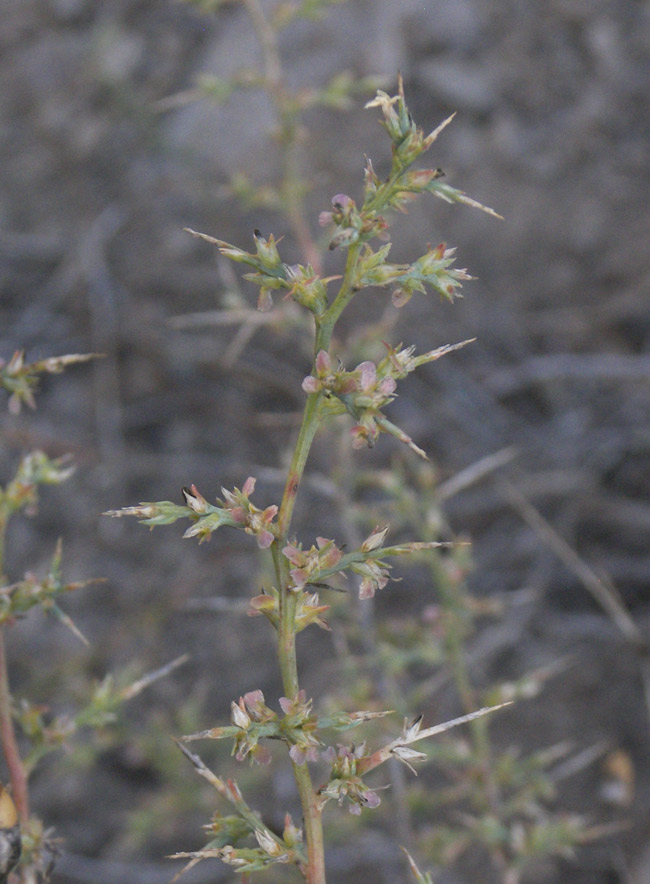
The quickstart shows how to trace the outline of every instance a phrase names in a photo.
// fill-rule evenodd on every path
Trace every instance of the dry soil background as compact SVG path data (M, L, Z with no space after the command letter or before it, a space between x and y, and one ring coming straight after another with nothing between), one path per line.
M217 109L204 102L164 111L159 102L191 87L200 73L225 75L257 58L250 26L235 4L212 18L173 0L0 0L0 357L24 347L29 357L100 350L107 358L44 384L37 413L2 419L2 482L21 451L36 445L53 454L74 451L79 471L67 486L45 494L38 519L14 527L8 569L44 568L57 536L63 536L70 577L106 576L107 582L66 605L94 646L83 653L63 630L27 620L12 635L15 686L54 706L84 678L131 660L152 668L189 649L193 660L129 713L124 741L102 750L98 769L48 766L34 781L34 807L65 836L69 850L54 878L59 882L164 882L170 877L159 856L200 844L198 806L165 804L163 785L176 776L164 733L182 731L181 713L203 728L227 714L230 698L255 686L275 691L264 625L232 613L191 612L191 599L245 596L250 575L243 544L221 537L198 550L172 529L150 534L137 526L99 520L102 510L143 500L179 499L180 487L193 481L208 495L257 473L260 500L276 499L277 474L302 396L305 356L280 336L257 332L232 366L223 365L233 329L195 332L169 327L170 317L215 308L229 280L212 251L180 231L188 225L246 246L255 227L282 235L270 212L242 214L223 198L223 184L238 167L263 180L274 172L267 105L253 94ZM599 761L562 786L563 807L590 814L595 823L626 817L630 828L582 851L575 862L539 868L533 881L642 884L650 881L650 724L641 675L643 660L552 545L552 535L525 522L522 504L504 491L505 478L528 499L585 565L608 576L645 637L650 627L650 313L647 302L650 181L650 4L641 0L350 0L319 25L303 24L288 33L284 49L292 84L314 84L344 68L394 79L400 69L415 118L428 128L455 110L458 117L440 140L435 159L452 182L505 216L501 223L466 208L427 203L406 218L394 248L408 258L443 238L459 248L459 263L478 277L457 305L417 304L398 326L401 339L422 349L475 336L478 343L422 372L396 404L394 415L434 457L443 479L508 446L518 453L508 468L448 502L449 521L475 540L477 594L510 593L513 601L502 623L487 628L474 652L478 677L488 682L567 658L567 667L542 695L496 726L502 743L536 747L571 739L579 750L600 744L623 753L634 769L634 795L626 807L608 805ZM360 111L352 114L324 112L310 118L314 190L309 199L313 219L336 192L358 193L364 151L380 164L388 149L373 111ZM396 880L398 865L388 841L370 841L358 871L347 853L333 854L333 881ZM157 834L133 835L145 810L157 820ZM143 734L158 715L159 737L148 759ZM331 521L327 503L315 495L305 515L307 526L318 508ZM385 463L395 448L383 438L375 463ZM312 469L327 471L328 451L318 449ZM285 802L286 783L274 782L272 801ZM206 868L195 880L217 880L221 870ZM456 711L443 701L427 715ZM322 677L312 652L312 683ZM184 769L177 788L192 779ZM332 651L319 639L317 654Z

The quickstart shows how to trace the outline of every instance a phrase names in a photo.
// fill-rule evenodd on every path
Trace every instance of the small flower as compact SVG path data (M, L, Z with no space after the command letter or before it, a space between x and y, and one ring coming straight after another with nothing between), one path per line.
M428 758L426 754L405 746L395 746L390 753L403 763L415 774L417 773L412 763L417 762L424 761Z
M254 833L257 841L262 850L270 856L277 858L281 856L284 852L284 846L277 840L265 829L255 829Z
M243 702L252 719L257 722L262 722L272 720L276 717L275 713L268 707L266 706L263 692L258 689L247 693L240 699L240 703Z
M393 140L400 140L403 136L403 128L400 122L400 116L395 109L395 105L400 103L404 99L399 94L392 97L382 90L378 90L375 98L365 104L364 108L380 107L384 116L384 125Z
M311 700L307 702L306 698L306 694L304 690L300 690L293 698L279 697L279 704L285 715L301 715L310 711L312 704Z
M398 287L393 290L391 294L391 299L393 306L399 309L408 303L412 296L413 292L401 287Z
M379 548L382 546L390 527L391 526L387 525L382 528L377 528L366 538L361 547L362 552L369 552Z
M369 560L361 563L355 563L350 566L350 570L358 574L362 578L359 588L359 599L365 599L374 597L376 591L384 588L388 582L389 576L388 566L384 563L372 560Z
M246 731L252 722L245 708L243 698L240 698L239 704L233 700L231 704L231 719L234 725Z
M381 800L377 793L369 789L364 790L366 791L360 791L359 796L360 802L369 808L373 809L377 807L381 802Z
M332 198L332 211L320 213L319 222L323 227L333 223L339 228L329 245L330 251L340 246L346 246L358 241L364 222L362 216L357 209L355 202L345 194L338 194Z
M322 614L329 610L330 605L319 605L319 597L317 593L302 593L298 600L295 615L295 624L296 632L300 632L308 626L313 623L325 630L329 630L330 628L326 621L322 618Z
M254 230L254 238L257 255L260 260L261 265L268 270L276 270L282 266L282 262L277 249L277 243L281 241L275 239L272 233L267 240L263 237L259 230Z
M277 627L279 620L279 595L275 589L272 589L270 594L265 592L252 598L249 603L249 607L247 613L250 616L257 616L261 614L267 617L272 624Z
M316 374L307 376L302 383L303 390L308 393L315 393L330 388L334 382L335 377L332 371L331 360L327 351L321 349L318 353L315 360L314 366Z
M370 361L366 361L357 366L356 371L360 373L359 386L360 390L364 392L370 392L376 386L376 365Z
M304 266L297 264L292 266L285 266L287 281L290 287L284 299L290 298L308 309L316 315L321 315L327 308L328 304L326 287L328 283L340 277L332 277L322 278L318 276L311 265Z
M275 538L272 528L272 523L278 511L277 505L272 505L262 510L251 503L248 497L253 493L256 481L254 477L248 477L241 491L236 488L232 491L222 488L225 504L225 509L235 524L242 526L247 533L255 536L259 547L263 549L270 547Z
M271 760L271 753L259 743L261 737L270 735L273 731L273 722L277 720L277 715L265 705L263 691L257 690L248 693L241 697L238 702L233 701L231 705L231 719L234 725L239 731L234 738L233 751L237 760L242 761L249 757L251 762L259 764L268 764Z
M295 744L290 747L289 753L290 757L295 764L301 765L310 762L315 762L319 760L319 752L316 746L305 747Z
M363 414L360 422L351 428L350 432L352 436L352 446L354 450L359 449L366 446L372 449L379 435L379 429L371 413Z
M361 778L356 773L357 764L358 760L364 758L366 753L364 742L353 746L340 745L336 753L331 746L322 756L323 760L331 761L332 767L328 783L319 790L320 795L327 800L333 797L341 806L345 801L349 802L349 812L354 815L360 815L362 808L376 808L380 803L380 799L376 792L368 788Z
M327 351L321 349L317 355L315 362L315 365L319 376L328 376L331 372L331 360Z
M256 479L253 477L248 477L242 487L242 493L245 497L249 497L254 491L256 483Z
M209 511L209 505L207 501L193 483L190 488L184 487L182 490L187 506L191 508L196 514L203 515Z
M354 201L348 195L344 194L338 194L333 197L331 201L333 206L335 210L340 212L345 210L355 205Z

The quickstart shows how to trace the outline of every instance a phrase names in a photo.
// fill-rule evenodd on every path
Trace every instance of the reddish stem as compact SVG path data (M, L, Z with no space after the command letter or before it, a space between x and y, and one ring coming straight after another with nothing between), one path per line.
M4 636L5 626L1 624L0 629L0 741L6 762L12 787L12 795L21 824L25 824L29 818L29 802L26 772L18 748L11 710L11 699L8 678Z

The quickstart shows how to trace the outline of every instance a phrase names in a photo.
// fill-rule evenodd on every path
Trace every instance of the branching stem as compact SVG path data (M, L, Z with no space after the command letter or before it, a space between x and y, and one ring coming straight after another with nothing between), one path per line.
M266 91L271 101L277 117L282 161L282 180L280 185L283 208L302 253L318 275L322 272L320 251L311 234L304 207L300 149L300 129L297 118L299 107L284 86L281 56L278 46L276 29L265 15L259 0L243 0L262 50Z

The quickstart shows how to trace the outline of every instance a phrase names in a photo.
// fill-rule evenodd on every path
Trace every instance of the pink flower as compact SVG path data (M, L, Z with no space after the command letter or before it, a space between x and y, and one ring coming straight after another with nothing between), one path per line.
M256 479L253 477L248 477L245 482L242 488L242 492L244 496L249 497L253 492L255 488L256 483Z
M316 378L312 376L306 376L302 382L302 388L306 393L310 394L319 392L322 387L322 382Z
M366 361L357 366L356 371L360 372L360 380L359 382L360 390L364 392L369 392L374 388L376 380L376 367L374 363L370 361Z
M331 198L331 202L335 209L340 210L347 208L349 206L354 204L354 202L348 195L344 194L338 194Z

